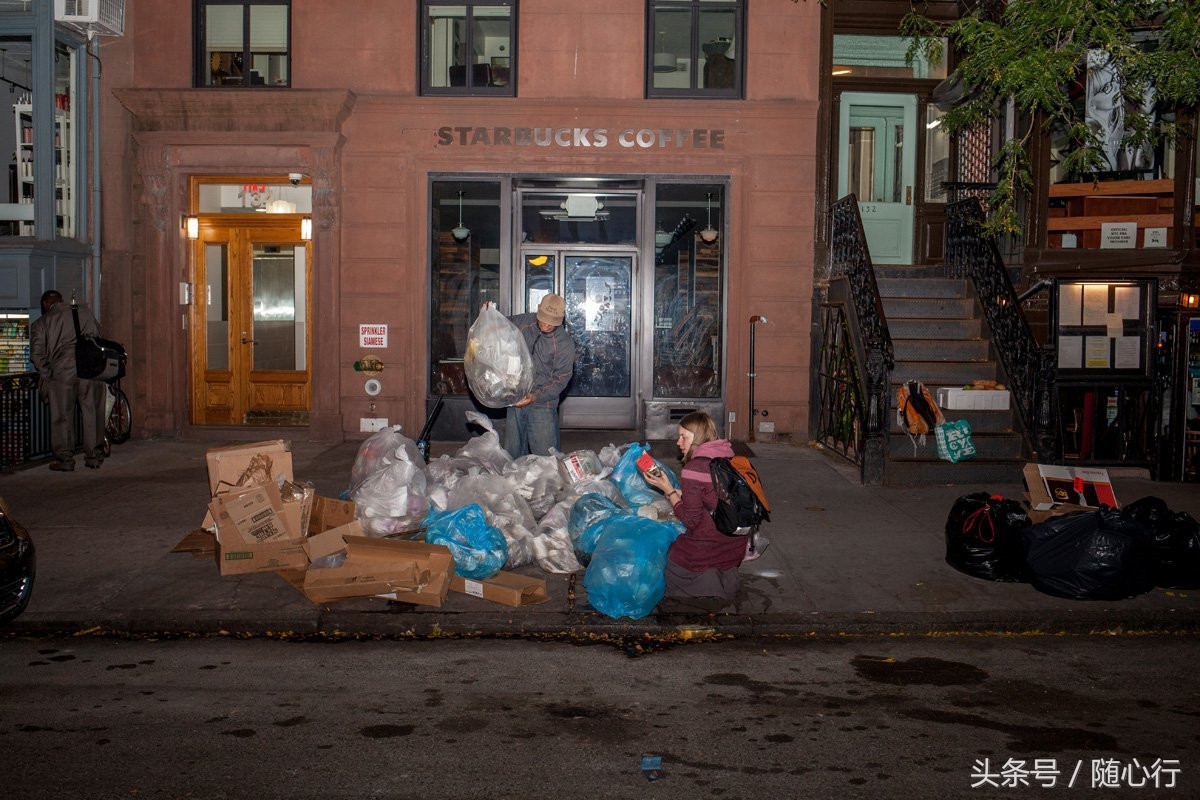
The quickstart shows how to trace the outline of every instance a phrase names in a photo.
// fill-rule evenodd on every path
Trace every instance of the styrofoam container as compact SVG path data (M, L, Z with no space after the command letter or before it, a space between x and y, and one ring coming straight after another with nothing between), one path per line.
M948 387L939 387L936 393L936 401L940 408L954 410L1009 410L1011 398L1009 390L967 389Z

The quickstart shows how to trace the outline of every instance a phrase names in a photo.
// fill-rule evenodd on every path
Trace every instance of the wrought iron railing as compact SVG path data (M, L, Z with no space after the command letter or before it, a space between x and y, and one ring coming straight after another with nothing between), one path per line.
M864 484L881 483L886 456L888 390L895 357L862 225L856 197L850 194L831 205L831 264L827 300L822 306L822 326L819 347L817 436L820 441L860 466Z
M985 319L990 329L994 348L1004 368L1009 389L1021 422L1040 461L1057 461L1061 455L1061 439L1057 422L1057 404L1054 400L1054 357L1052 352L1039 346L1024 314L1018 296L994 242L982 235L984 212L977 198L946 205L947 226L946 265L948 271L972 277Z

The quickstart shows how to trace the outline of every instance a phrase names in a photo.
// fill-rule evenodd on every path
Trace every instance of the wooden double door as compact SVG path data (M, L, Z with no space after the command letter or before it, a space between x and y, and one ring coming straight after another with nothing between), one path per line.
M293 215L255 215L250 220L227 214L201 220L199 240L194 241L193 262L196 266L191 332L192 422L199 425L307 424L311 393L311 308L310 243L299 239L300 221Z

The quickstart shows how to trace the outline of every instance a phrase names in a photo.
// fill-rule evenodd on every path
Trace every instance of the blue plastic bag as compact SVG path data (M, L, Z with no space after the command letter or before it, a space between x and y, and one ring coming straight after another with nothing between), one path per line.
M639 619L649 614L665 594L665 567L669 545L685 530L680 523L665 523L627 513L609 517L597 523L597 543L584 577L589 603L596 610L612 618L626 617Z
M637 460L650 449L645 445L633 441L629 445L614 467L609 479L615 485L631 507L635 508L652 503L657 500L664 496L646 482L637 466ZM680 483L674 472L659 461L674 488L680 488Z
M577 558L585 567L595 547L599 523L623 511L617 504L607 497L597 493L588 493L581 496L571 508L568 522L567 531Z
M477 580L490 578L502 569L508 557L507 543L501 531L488 523L483 509L477 504L470 504L457 509L445 511L432 510L426 519L426 541L431 544L444 545L450 549L455 565L455 573L462 577Z

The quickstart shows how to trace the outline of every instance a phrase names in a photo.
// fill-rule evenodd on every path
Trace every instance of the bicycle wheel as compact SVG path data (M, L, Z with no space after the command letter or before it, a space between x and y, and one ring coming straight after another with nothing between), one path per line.
M112 409L107 419L105 429L108 439L115 444L121 444L129 439L131 430L131 411L128 400L124 392L119 388L114 387L113 391L115 398Z

